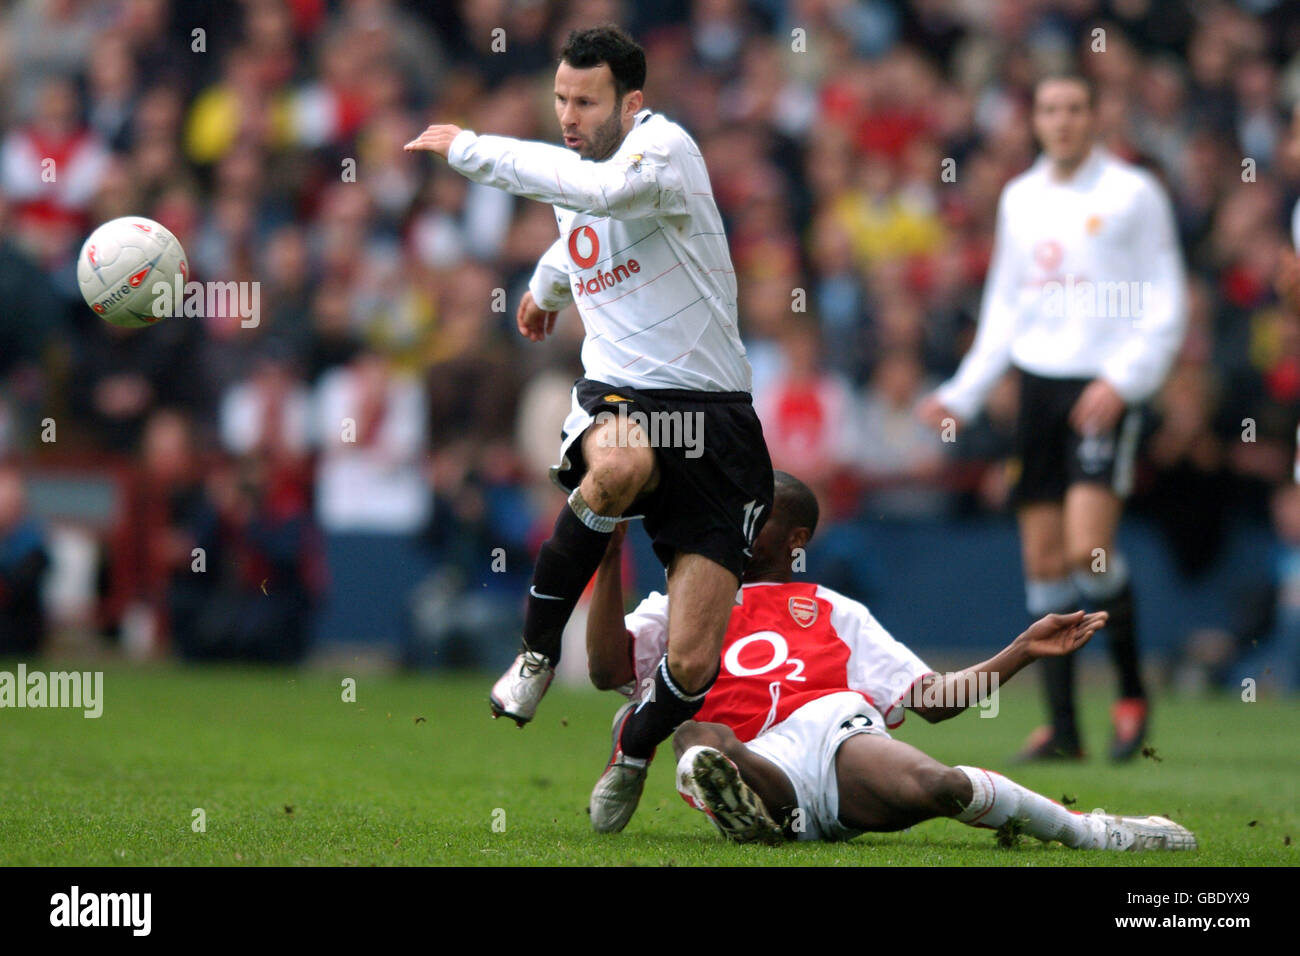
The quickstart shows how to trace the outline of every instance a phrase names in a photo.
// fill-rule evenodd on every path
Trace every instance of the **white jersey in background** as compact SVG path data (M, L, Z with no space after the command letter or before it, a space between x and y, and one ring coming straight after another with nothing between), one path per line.
M587 330L581 356L587 378L630 387L750 392L752 375L737 328L737 294L733 267L703 158L694 141L679 125L644 109L615 153L603 162L584 160L567 148L463 131L454 138L448 156L450 166L471 180L554 205L560 237L540 260L529 287L538 307L553 312L574 303Z
M1183 263L1170 203L1154 176L1096 147L1068 181L1053 180L1050 161L1044 156L1004 188L999 204L995 245L975 340L954 377L937 391L938 399L958 417L972 418L1009 364L1036 375L1053 378L1105 378L1130 405L1145 400L1160 387L1181 345L1185 326L1185 280Z
M1300 201L1297 201L1293 211L1291 226L1292 230L1293 245L1295 250L1300 254Z

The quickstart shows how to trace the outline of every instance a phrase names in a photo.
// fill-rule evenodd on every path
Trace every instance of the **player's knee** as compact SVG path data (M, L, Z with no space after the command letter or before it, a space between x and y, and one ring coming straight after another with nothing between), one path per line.
M670 651L668 668L674 682L683 694L694 695L705 687L717 672L719 663L717 654L704 650L688 649L675 654Z
M589 484L591 493L588 504L598 513L611 515L621 512L648 482L654 467L653 453L647 448L621 448L600 456L590 467L585 485ZM586 488L583 497L587 497Z
M673 737L673 746L675 755L679 758L689 748L700 744L700 738L701 734L698 722L692 721L686 721L677 728Z
M599 690L612 690L618 688L620 684L611 669L601 663L594 660L589 660L588 669L589 678L593 686Z
M957 814L969 804L972 797L970 780L963 772L952 767L936 765L926 771L931 775L928 784L932 798L932 810L936 815L949 816Z
M1026 576L1034 580L1057 580L1068 576L1069 566L1063 549L1058 547L1042 545L1026 547L1023 553Z
M1068 549L1066 556L1066 562L1069 573L1077 575L1080 571L1091 573L1097 570L1104 570L1106 563L1105 557L1110 549L1100 545L1095 547L1074 545Z
M740 766L749 752L746 744L741 741L730 728L723 725L717 725L721 728L717 741L713 746Z
M934 761L927 761L913 769L905 791L912 809L936 816L946 816L957 812L963 805L954 803L965 778L961 773Z
M679 758L691 746L708 746L726 753L727 735L734 739L734 735L725 725L686 720L676 731L674 737L674 751Z

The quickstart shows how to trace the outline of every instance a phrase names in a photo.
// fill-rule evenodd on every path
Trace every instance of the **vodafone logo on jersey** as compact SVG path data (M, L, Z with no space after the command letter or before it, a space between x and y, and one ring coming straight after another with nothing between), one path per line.
M591 268L599 258L600 245L598 237L594 229L585 225L574 230L570 233L568 245L570 255L575 264L582 269ZM590 251L585 255L580 251L583 244Z
M610 270L600 270L588 275L578 274L574 286L575 298L586 294L593 295L617 285L640 271L640 263L635 259L629 259L624 263L613 264ZM589 226L584 225L573 230L569 235L568 248L572 261L581 269L588 269L600 259L600 243L597 233Z
M796 623L803 628L808 628L816 622L819 612L818 605L814 599L807 597L790 597L788 601L789 612Z

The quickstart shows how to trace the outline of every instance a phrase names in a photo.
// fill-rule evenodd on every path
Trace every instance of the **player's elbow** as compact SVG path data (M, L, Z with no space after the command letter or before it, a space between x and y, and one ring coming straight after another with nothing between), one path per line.
M619 664L598 654L588 653L588 676L593 686L599 690L614 690L629 682L632 678L630 667L625 663Z
M589 663L588 674L592 685L598 690L612 690L622 685L614 676L613 669L594 661Z

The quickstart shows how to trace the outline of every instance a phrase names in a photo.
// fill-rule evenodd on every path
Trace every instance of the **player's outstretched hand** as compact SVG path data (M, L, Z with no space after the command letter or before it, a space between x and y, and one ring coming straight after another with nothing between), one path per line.
M1109 432L1115 428L1125 409L1124 399L1110 383L1099 378L1087 385L1071 410L1070 419L1071 426L1081 435L1100 435Z
M1086 614L1082 610L1067 614L1049 614L1039 619L1016 639L1032 659L1070 654L1086 644L1097 631L1103 627L1108 619L1107 612L1102 611Z
M925 424L937 430L943 429L951 423L955 426L960 426L961 422L935 395L931 394L922 400L916 407L916 415Z
M529 340L535 342L540 342L554 330L557 313L543 310L537 305L530 292L525 292L517 312L517 326L520 333Z
M452 140L463 130L454 124L435 124L430 126L418 136L403 147L407 151L432 151L447 159Z

